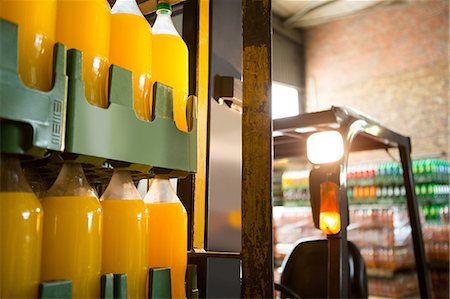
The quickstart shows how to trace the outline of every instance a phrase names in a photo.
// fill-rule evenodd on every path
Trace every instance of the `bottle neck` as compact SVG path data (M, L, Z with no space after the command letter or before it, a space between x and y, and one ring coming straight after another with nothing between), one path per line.
M0 192L33 192L25 177L23 173L21 165L18 157L14 155L5 154L1 154L0 163Z
M55 182L45 196L88 196L97 197L97 195L93 188L90 186L84 174L83 168L80 163L66 162L63 166Z
M171 203L180 202L180 201L170 183L169 179L163 178L156 178L153 179L149 190L147 194L144 199L144 203Z
M135 200L142 199L132 180L131 176L129 172L125 170L115 170L113 175L106 189L101 198L101 200Z
M152 34L154 35L163 34L172 35L180 37L179 33L178 32L174 26L172 21L171 14L170 10L164 9L159 9L157 12L157 17L154 24L152 28Z
M113 6L111 10L111 14L117 14L121 13L138 15L143 17L143 15L138 6L135 0L117 0Z

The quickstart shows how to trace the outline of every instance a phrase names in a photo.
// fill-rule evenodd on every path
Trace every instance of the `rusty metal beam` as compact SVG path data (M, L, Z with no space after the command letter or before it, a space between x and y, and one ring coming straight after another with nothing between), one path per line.
M243 106L242 129L242 229L242 287L241 292L242 298L273 298L273 258L271 185L272 165L272 131L271 108L271 0L242 0L243 16Z

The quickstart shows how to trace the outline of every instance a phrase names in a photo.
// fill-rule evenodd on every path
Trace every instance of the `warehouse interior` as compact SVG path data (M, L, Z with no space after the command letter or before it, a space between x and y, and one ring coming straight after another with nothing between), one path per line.
M0 0L0 192L1 256L0 297L67 298L298 298L449 298L450 228L450 57L449 0L85 0L57 0L36 2ZM177 218L168 212L152 210L161 203L177 205ZM157 38L168 34L176 37L177 44L156 43ZM313 148L314 137L324 133L336 133ZM121 15L139 17L139 22L121 23ZM101 59L91 55L95 45L102 49ZM132 5L132 9L117 13L113 7ZM179 82L162 80L164 71L171 78L181 78ZM35 47L26 48L22 43L27 37ZM136 88L144 90L142 99L136 99ZM98 79L84 77L98 69ZM128 200L137 204L117 208ZM99 94L89 98L88 94L98 88ZM320 160L328 154L335 156L330 160ZM91 201L79 205L74 199ZM38 68L30 67L36 57Z
M448 1L273 1L273 80L295 88L298 93L298 109L300 113L326 110L333 106L349 106L369 115L386 127L411 138L413 161L448 161L449 145L449 46ZM401 298L417 296L418 286L414 270L414 262L412 257L411 232L405 229L408 225L404 196L397 193L395 181L379 181L377 177L386 165L399 163L398 152L392 149L350 153L348 180L350 208L350 224L348 238L358 245L365 260L368 271L369 297ZM312 166L304 155L280 152L277 160L277 138L284 138L274 131L275 154L273 183L274 188L275 262L279 267L276 277L283 273L282 261L300 238L325 236L309 221L311 211L309 207L308 174ZM415 185L422 213L425 248L428 260L435 264L431 272L433 290L435 298L446 298L448 294L448 194L444 190L442 195L423 193ZM273 106L282 105L283 99L273 94ZM417 185L423 186L421 176L418 170L414 173ZM426 183L448 186L448 181L431 181ZM390 186L395 189L391 196L383 194ZM385 221L377 230L377 223L376 216ZM428 214L435 206L438 211L435 217ZM287 116L295 110L292 105L287 111ZM396 223L396 217L406 221ZM395 215L391 219L382 215Z

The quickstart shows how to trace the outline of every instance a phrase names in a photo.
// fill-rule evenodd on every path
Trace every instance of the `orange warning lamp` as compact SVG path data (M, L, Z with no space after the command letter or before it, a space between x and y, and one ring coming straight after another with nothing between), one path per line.
M319 228L328 235L333 235L339 233L341 229L341 220L339 206L339 188L337 184L331 181L327 181L320 184L320 205L319 224Z

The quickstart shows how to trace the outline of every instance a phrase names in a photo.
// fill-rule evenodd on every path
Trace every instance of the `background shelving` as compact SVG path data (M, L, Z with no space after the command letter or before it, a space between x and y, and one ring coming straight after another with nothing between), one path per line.
M400 164L395 162L355 165L348 168L348 195L350 206L349 212L350 222L348 229L348 238L358 246L365 260L369 276L369 295L374 296L400 298L418 295L417 277L414 267L415 263L412 242L411 229L408 216L402 173ZM448 298L449 236L450 232L448 207L450 197L449 174L450 169L448 161L433 159L413 160L413 171L416 184L416 191L421 211L422 226L426 252L433 286L433 291L436 298ZM309 201L309 170L285 171L282 176L282 200L278 200L280 206L274 206L274 222L276 234L276 260L280 265L284 255L288 254L298 239L310 237L326 237L320 231L314 228Z

